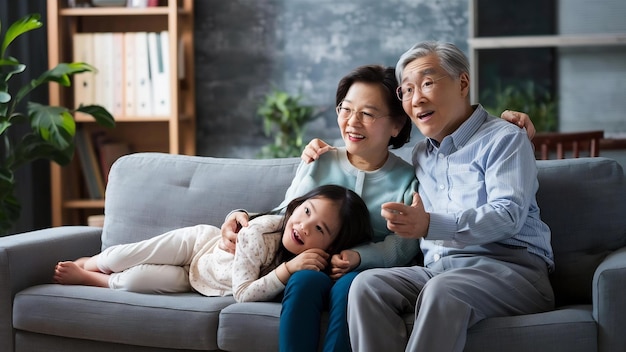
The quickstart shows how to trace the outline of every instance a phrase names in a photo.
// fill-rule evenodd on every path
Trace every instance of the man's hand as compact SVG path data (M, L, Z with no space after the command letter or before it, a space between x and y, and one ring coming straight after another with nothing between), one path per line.
M382 204L381 214L387 221L387 226L389 230L402 237L411 238L422 238L426 237L429 228L430 214L425 211L421 198L418 193L414 193L412 204L408 206L402 203L389 202Z
M526 128L527 134L529 139L532 140L536 132L534 125L528 115L522 112L518 112L509 110L506 110L501 113L501 118L518 126L521 128Z
M219 248L230 253L235 254L237 235L240 229L244 227L248 226L248 214L244 212L233 212L227 217L226 221L222 224L221 229L221 234L222 238L219 244L218 243Z
M361 260L359 253L353 250L344 250L337 254L333 255L331 259L331 270L330 275L331 279L336 280L351 271L359 265Z
M305 163L310 163L315 160L319 159L319 156L330 150L333 150L337 148L331 146L322 140L317 138L310 141L304 149L302 153L301 158Z

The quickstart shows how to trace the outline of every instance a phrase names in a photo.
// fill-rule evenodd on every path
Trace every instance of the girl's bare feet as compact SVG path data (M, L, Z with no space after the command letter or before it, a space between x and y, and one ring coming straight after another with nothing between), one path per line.
M65 285L81 285L103 287L108 287L108 283L109 275L98 272L89 271L82 268L80 263L69 261L64 261L57 264L55 268L55 272L53 277L54 282Z

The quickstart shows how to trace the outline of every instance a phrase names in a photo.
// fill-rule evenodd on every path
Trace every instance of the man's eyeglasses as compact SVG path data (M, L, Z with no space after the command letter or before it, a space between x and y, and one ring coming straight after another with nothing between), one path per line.
M386 116L376 116L370 112L353 110L353 109L340 103L336 108L336 112L339 118L343 120L349 120L352 116L356 114L356 117L358 121L366 125L372 124L377 120L381 118L388 117Z
M421 94L427 94L431 92L435 88L435 82L449 76L445 75L434 79L430 77L425 77L419 85L412 83L404 83L396 89L396 94L399 100L406 101L412 99L416 90L419 90Z

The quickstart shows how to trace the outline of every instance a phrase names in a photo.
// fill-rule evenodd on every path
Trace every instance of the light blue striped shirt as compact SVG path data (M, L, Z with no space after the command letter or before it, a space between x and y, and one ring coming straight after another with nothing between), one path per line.
M472 115L453 133L442 140L441 144L434 140L427 139L418 143L413 150L413 163L416 167L416 175L419 182L419 192L426 210L430 215L430 223L426 239L422 240L421 247L424 254L424 264L428 265L444 256L457 253L472 253L473 247L495 242L506 245L524 247L530 252L543 258L551 271L554 267L553 254L550 242L550 229L540 218L540 213L536 200L538 186L536 162L533 150L525 130L494 116L490 116L479 104Z

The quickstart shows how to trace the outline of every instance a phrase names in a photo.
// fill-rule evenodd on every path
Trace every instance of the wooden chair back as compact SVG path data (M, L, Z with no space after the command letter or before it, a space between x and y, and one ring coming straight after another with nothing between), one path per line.
M604 132L600 130L596 131L570 132L560 132L538 133L534 136L532 142L535 148L537 159L544 160L549 159L551 155L555 155L557 159L563 159L566 157L579 158L583 150L583 156L598 157L600 150L600 141L604 136Z

